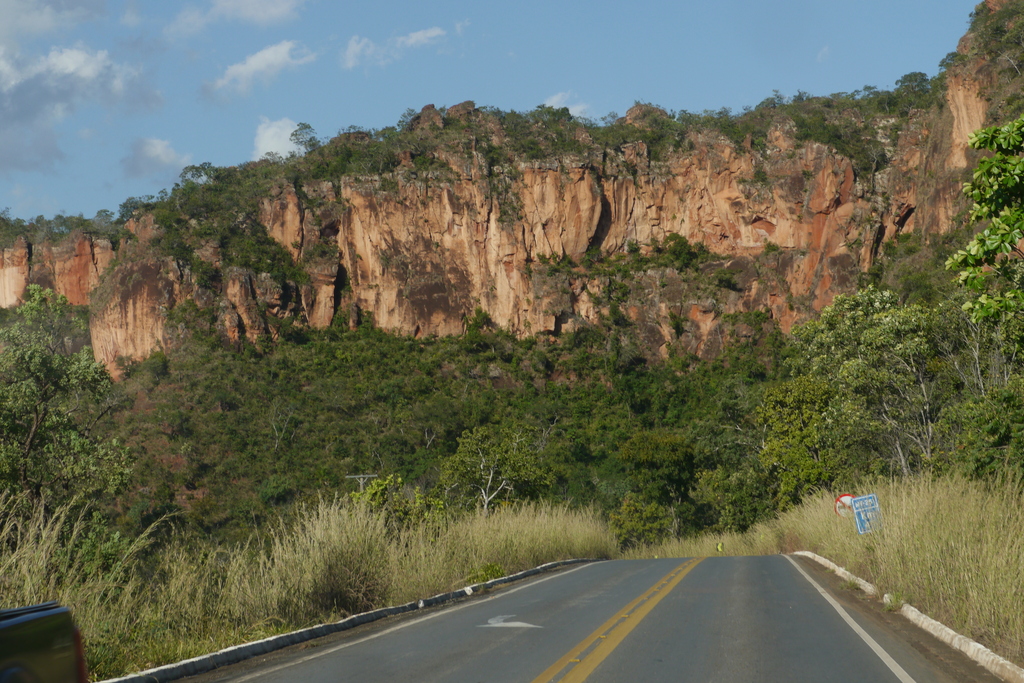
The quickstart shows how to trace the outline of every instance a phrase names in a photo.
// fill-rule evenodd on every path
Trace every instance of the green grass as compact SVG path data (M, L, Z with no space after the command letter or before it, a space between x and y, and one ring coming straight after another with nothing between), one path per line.
M125 546L127 552L100 570L89 563L95 553L86 549L87 518L67 506L47 515L38 510L28 516L15 515L16 501L0 497L0 608L55 599L70 607L82 631L92 678L100 679L149 668L305 626L337 620L349 614L391 604L401 603L462 587L496 571L511 573L559 559L616 556L617 546L613 536L595 511L542 504L506 507L487 516L477 513L412 526L400 531L389 530L384 516L343 498L298 508L292 519L242 545L218 546L200 538L177 536L158 548L145 536Z
M954 477L921 477L904 480L867 482L856 487L856 493L877 493L883 517L883 527L879 532L858 536L853 519L837 517L833 510L835 493L819 492L776 519L756 525L745 534L712 534L631 551L630 557L766 554L808 550L828 558L878 587L882 593L891 593L960 633L974 639L1017 664L1024 663L1024 519L1024 495L1020 481L984 482ZM718 542L723 543L723 554L715 550Z

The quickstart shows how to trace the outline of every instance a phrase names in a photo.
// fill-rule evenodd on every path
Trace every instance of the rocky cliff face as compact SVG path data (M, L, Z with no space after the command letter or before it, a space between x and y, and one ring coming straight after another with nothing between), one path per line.
M870 265L880 243L904 231L944 232L959 200L959 177L968 164L965 133L983 125L986 108L975 82L963 77L948 88L948 106L941 116L919 120L900 135L890 168L869 179L857 179L851 162L818 143L799 143L784 125L770 130L768 148L757 155L715 136L695 137L693 150L662 163L652 163L642 142L627 146L600 161L572 159L520 165L514 185L518 217L506 221L480 178L484 171L479 159L447 159L460 178L442 183L400 178L386 194L371 185L352 182L301 188L286 187L263 203L263 220L271 234L300 258L304 245L336 239L346 292L334 300L347 316L353 306L383 328L410 335L457 334L477 307L498 325L519 335L560 332L609 315L606 282L583 269L551 276L540 262L567 259L579 264L588 253L621 254L633 242L645 249L675 233L724 257L718 268L737 274L740 291L714 291L688 286L674 273L649 271L632 279L626 309L651 347L664 353L677 340L689 353L714 354L723 342L722 315L765 309L784 331L855 286L858 273ZM917 179L936 164L953 182L923 186ZM318 205L345 206L340 216L330 219L303 205L302 194ZM672 317L690 320L681 336ZM327 324L327 306L321 312L311 324ZM763 164L765 174L758 181L756 164Z
M399 182L396 191L386 196L356 184L344 184L336 198L330 188L305 188L305 194L320 193L330 203L341 199L346 209L329 232L336 241L349 290L344 299L384 328L412 335L461 333L465 317L480 307L498 325L520 335L561 331L565 326L592 323L607 310L593 301L604 285L583 272L551 278L538 266L543 259L582 261L589 251L609 255L625 252L631 242L645 246L676 233L731 260L730 267L746 271L768 244L783 248L784 256L773 260L776 278L752 280L753 290L735 301L699 304L726 311L768 307L786 330L796 318L791 300L804 298L815 309L828 304L836 292L849 288L862 260L870 257L869 249L852 248L872 207L856 191L851 163L813 142L795 151L793 141L780 131L770 152L774 180L761 186L752 183L754 159L719 139L700 140L695 151L665 164L651 165L643 148L606 162L604 172L585 163L564 162L521 166L515 185L520 216L506 223L476 176L479 170L471 164L458 181L437 185L420 182ZM305 245L312 230L322 240L323 222L306 212L296 193L287 187L276 200L265 202L263 216L270 232L285 245ZM697 302L682 299L668 305L676 315L688 315Z
M960 182L971 161L966 135L986 123L984 63L949 75L944 108L916 115L887 150L890 163L882 172L859 178L851 162L818 142L798 142L792 124L772 127L765 150L735 145L712 132L691 135L692 148L655 162L641 141L589 156L525 163L501 170L501 192L480 153L436 155L452 173L414 173L410 156L385 185L380 178L342 178L299 185L281 183L259 202L259 221L309 274L308 282L281 284L266 274L222 266L215 245L199 245L196 256L221 270L219 283L202 287L186 266L147 247L161 229L149 216L128 222L137 239L122 248L114 268L111 244L78 234L59 244L30 245L22 241L0 252L0 306L15 305L29 282L51 286L77 304L92 303L92 338L96 356L117 374L117 358L142 359L157 348L172 346L180 333L170 313L188 301L210 314L231 343L276 336L278 319L321 328L341 320L353 325L364 315L384 329L413 336L459 334L476 308L516 335L556 334L609 317L614 306L633 321L649 354L667 354L671 348L704 356L714 355L731 336L748 334L742 326L724 325L727 314L763 310L784 331L829 304L837 293L851 291L883 241L908 230L932 234L949 230L958 207ZM554 269L544 264L648 250L676 234L722 257L693 278L663 267L641 270L621 284L582 266ZM410 125L441 128L447 119L485 116L467 102L445 112L427 107ZM639 122L644 112L633 109L626 119Z
M89 303L89 294L98 285L101 275L114 259L114 251L109 240L95 238L77 231L58 243L44 242L38 245L31 245L23 238L19 238L9 249L0 249L0 307L10 307L18 304L28 284L35 284L52 289L68 298L69 302L75 305L85 305Z

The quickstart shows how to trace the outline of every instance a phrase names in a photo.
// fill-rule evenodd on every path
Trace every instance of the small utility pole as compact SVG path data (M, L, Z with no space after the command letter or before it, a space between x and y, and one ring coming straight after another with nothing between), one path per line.
M368 480L379 477L375 474L360 474L358 475L347 475L345 479L355 479L359 481L360 492L364 491L365 484Z

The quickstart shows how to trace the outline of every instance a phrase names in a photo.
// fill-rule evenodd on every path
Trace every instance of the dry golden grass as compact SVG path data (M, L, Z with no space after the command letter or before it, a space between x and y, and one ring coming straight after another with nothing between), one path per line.
M344 501L324 501L299 510L293 519L244 546L217 547L184 536L155 551L145 536L136 541L121 562L99 577L68 549L85 531L84 518L67 508L26 518L13 513L14 501L0 496L0 608L56 599L71 607L84 632L93 678L103 678L154 666L312 624L335 620L355 611L412 600L461 587L494 572L511 573L557 559L617 556L616 543L597 513L541 504L511 507L487 516L475 514L392 532L379 514ZM851 520L834 515L832 493L809 496L802 505L743 534L707 535L629 552L629 557L715 555L720 541L725 554L767 554L805 549L822 555L1018 663L1024 661L1024 502L1019 482L984 483L954 478L862 483L856 491L878 493L884 521L881 531L858 537Z
M83 518L64 508L47 517L40 512L23 521L11 514L12 500L0 500L0 608L55 599L71 607L82 630L94 680L171 662L297 628L338 619L355 612L445 592L471 583L484 570L511 573L555 560L577 557L610 557L618 553L614 537L596 512L542 504L508 507L484 517L481 513L422 525L397 533L389 532L383 515L343 500L325 501L297 510L293 522L283 523L263 537L241 546L217 547L183 536L140 561L149 541L139 538L123 562L103 577L90 573L69 549L83 532Z
M404 533L393 546L390 601L397 603L467 585L481 578L479 573L486 564L495 564L506 575L552 561L574 558L608 558L618 555L617 542L604 523L593 510L574 510L547 504L509 507L487 516L478 511L440 529L421 526Z
M1024 499L1020 481L982 482L953 477L939 478L921 477L905 480L867 482L856 487L858 491L877 493L883 517L882 530L859 537L852 519L839 517L833 513L834 493L823 492L808 498L798 507L743 534L706 535L633 551L631 557L718 555L717 544L722 542L724 554L768 554L807 549L831 560L959 632L978 641L1019 664L1024 663Z

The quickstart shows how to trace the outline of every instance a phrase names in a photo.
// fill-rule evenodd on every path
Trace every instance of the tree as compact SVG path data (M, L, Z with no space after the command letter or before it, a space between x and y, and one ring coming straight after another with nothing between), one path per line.
M991 151L992 155L979 161L971 182L965 183L962 191L974 202L969 217L977 223L987 222L987 226L970 241L966 248L957 252L946 261L946 268L959 270L958 279L961 284L980 293L978 298L964 304L964 310L968 311L975 322L986 319L1001 320L1020 315L1024 308L1024 254L1019 245L1024 236L1024 123L1024 116L1003 126L977 130L969 137L969 144L974 149Z
M315 130L308 123L300 122L290 136L290 141L302 149L307 153L313 151L321 146L321 141L317 138Z
M704 511L703 526L705 531L724 532L744 532L756 523L772 515L775 509L770 494L769 481L759 460L755 457L745 460L736 467L720 466L712 470L703 470L698 474L692 495L695 501Z
M31 502L54 501L76 495L87 495L101 491L116 492L126 484L131 465L130 453L115 441L101 442L91 435L93 426L118 405L109 374L93 358L89 346L73 352L72 345L75 334L84 328L84 323L75 316L65 297L30 284L23 304L16 309L9 324L0 331L0 488L23 493Z
M851 432L849 423L856 420L857 412L841 400L834 384L817 377L806 375L767 390L757 411L758 424L764 429L765 437L759 455L760 460L776 483L775 503L782 510L798 503L809 488L832 485L848 465L843 440L839 434Z
M548 473L540 466L526 430L520 427L505 427L501 429L488 425L464 433L458 440L458 450L442 464L441 486L445 489L464 499L474 501L487 513L496 499L507 500L528 497L538 492L539 488L549 482Z
M951 468L972 476L1012 475L1017 476L1024 474L1024 377L1017 376L1004 386L994 388L985 395L973 398L955 406L944 415L941 427L951 433L952 437L947 456Z
M619 509L609 514L611 526L620 544L625 547L654 544L664 539L671 531L672 517L664 506L633 493L629 493L625 496Z
M384 477L379 477L370 481L362 491L350 493L350 498L358 503L366 504L370 509L384 515L388 525L393 530L399 530L409 524L421 523L426 520L437 517L444 512L444 503L439 499L424 495L420 488L407 486L402 477L396 474L390 474Z
M625 443L617 454L618 458L626 467L632 481L637 500L658 504L669 512L673 533L679 533L680 507L689 499L689 490L693 483L695 469L694 450L687 440L678 435L667 432L639 432Z
M940 356L939 340L946 328L939 310L914 305L900 306L895 293L869 287L852 296L839 295L823 312L819 320L810 322L794 331L802 345L798 366L805 374L828 382L834 389L845 389L848 395L857 398L870 417L870 422L889 449L892 464L904 475L910 474L920 461L928 462L933 458L937 437L935 427L942 409L949 398L949 368Z
M931 92L931 80L924 72L913 72L905 75L896 81L895 94L901 98L901 115L905 116L909 115L911 109L924 107L928 105L929 96Z

